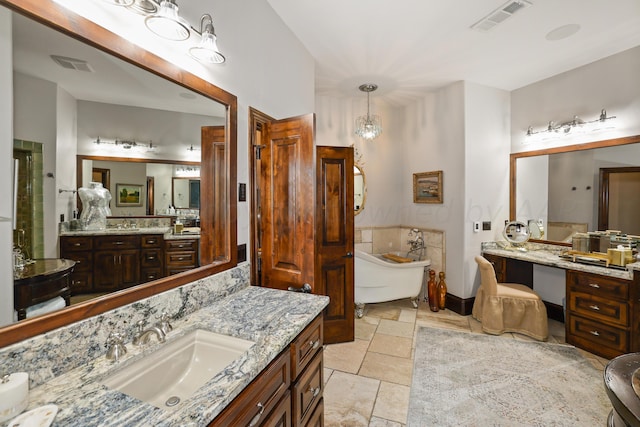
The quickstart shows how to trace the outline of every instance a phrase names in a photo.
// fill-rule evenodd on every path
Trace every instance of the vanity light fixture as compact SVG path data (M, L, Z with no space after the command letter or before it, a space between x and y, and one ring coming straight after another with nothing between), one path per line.
M147 143L140 142L133 140L116 139L112 140L107 140L97 137L93 142L97 145L109 145L126 150L130 150L135 148L141 151L152 152L158 147L150 141Z
M613 126L605 125L605 122L616 118L616 116L608 116L606 109L602 109L599 118L589 121L585 121L581 119L576 115L572 120L566 122L560 123L553 121L549 121L547 128L538 131L534 130L532 126L529 126L526 132L526 137L532 137L539 134L555 134L561 135L574 134L578 131L584 133L601 131L607 129L613 128ZM552 135L548 137L553 137Z
M159 8L155 14L145 17L145 24L150 31L161 37L169 40L178 41L188 40L190 33L189 26L186 20L179 16L179 9L175 0L162 0Z
M371 83L367 83L359 86L359 90L367 93L367 112L366 116L359 116L356 120L356 127L355 134L367 140L372 140L379 136L382 131L380 116L370 114L370 93L378 89L378 85Z
M188 151L192 152L196 151L200 151L200 147L194 147L192 143L187 149Z
M225 57L220 52L217 45L217 39L213 25L211 14L204 14L201 19L200 24L200 31L201 39L199 43L189 49L189 54L195 59L201 62L206 63L219 64L225 62Z

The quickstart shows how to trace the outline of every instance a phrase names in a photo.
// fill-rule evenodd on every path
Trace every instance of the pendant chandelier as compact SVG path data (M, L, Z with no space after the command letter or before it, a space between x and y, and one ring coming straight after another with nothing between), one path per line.
M370 115L370 93L376 90L378 86L372 83L359 85L359 90L367 93L367 112L366 116L359 116L356 120L356 127L355 134L367 140L372 140L379 136L382 130L380 117L377 115Z

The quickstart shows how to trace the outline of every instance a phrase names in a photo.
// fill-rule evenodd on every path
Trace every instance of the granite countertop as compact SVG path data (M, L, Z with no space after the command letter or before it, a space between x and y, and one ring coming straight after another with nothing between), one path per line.
M545 244L528 243L524 246L526 250L510 247L508 243L504 242L489 242L487 243L482 243L482 252L488 254L494 255L531 262L537 264L566 269L591 273L598 274L621 279L632 280L634 270L640 270L640 262L631 263L626 265L626 269L609 268L601 266L584 264L559 257L562 253L570 249L569 247Z
M253 346L189 398L170 410L160 409L102 385L103 379L163 345L154 341L142 349L133 345L127 339L127 354L118 362L109 361L102 355L88 364L72 370L30 390L29 409L52 403L60 407L53 426L133 426L142 425L165 426L205 426L217 416L328 304L328 297L249 286L232 294L208 307L199 310L181 320L172 322L173 329L167 336L168 342L195 329L205 329L218 333L237 337L256 342Z
M84 230L62 231L58 234L61 236L92 236L115 235L137 235L162 234L165 240L184 239L200 239L200 232L188 231L178 234L173 234L173 228L169 227L147 227L145 228L109 228L102 230Z

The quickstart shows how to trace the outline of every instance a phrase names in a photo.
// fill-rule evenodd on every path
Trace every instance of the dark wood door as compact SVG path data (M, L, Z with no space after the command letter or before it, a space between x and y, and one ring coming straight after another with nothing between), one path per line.
M226 156L225 144L226 138L224 126L206 126L201 128L201 145L202 149L201 172L201 179L213 184L200 193L200 225L203 230L215 229L215 233L201 233L200 252L203 264L207 264L225 257L228 238L228 231L225 227L227 215L227 194L225 190L226 164L225 160Z
M353 173L353 147L317 147L316 174L316 257L315 292L329 296L330 302L324 313L324 340L327 344L354 340L354 217L353 202L354 198Z
M290 287L301 287L308 283L315 294L314 279L315 185L315 177L314 114L303 116L268 122L266 126L265 145L261 150L261 177L262 253L262 285L269 287L283 289Z
M106 250L94 252L94 291L107 291L116 290L139 284L140 278L140 250L131 249L127 250Z
M140 250L129 249L120 251L118 258L120 278L120 287L123 288L138 285L140 282Z

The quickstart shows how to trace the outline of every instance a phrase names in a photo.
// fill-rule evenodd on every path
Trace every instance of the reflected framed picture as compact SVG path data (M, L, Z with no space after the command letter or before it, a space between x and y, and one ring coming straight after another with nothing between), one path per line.
M121 184L119 182L116 186L116 207L142 207L142 196L143 186L138 184Z
M413 173L413 203L443 203L443 190L442 171L434 171L430 172Z

